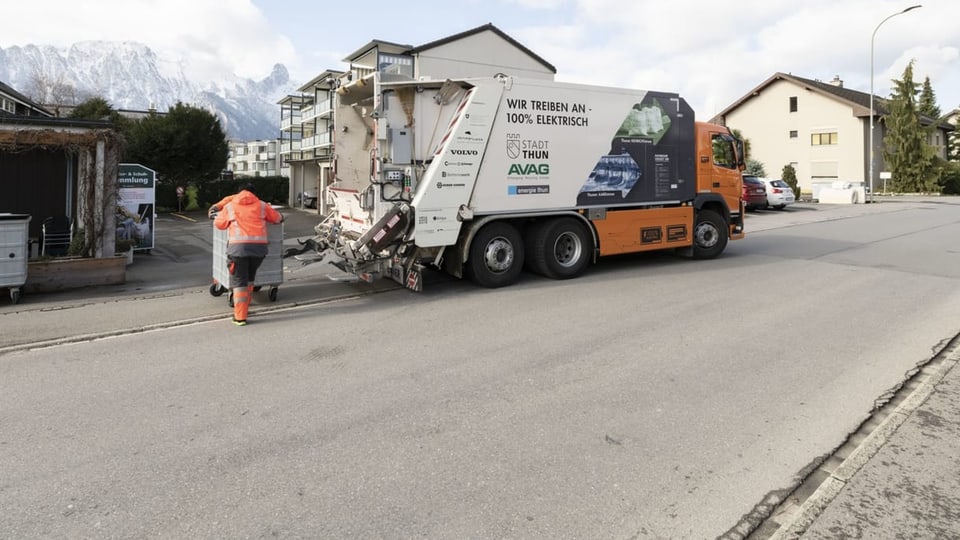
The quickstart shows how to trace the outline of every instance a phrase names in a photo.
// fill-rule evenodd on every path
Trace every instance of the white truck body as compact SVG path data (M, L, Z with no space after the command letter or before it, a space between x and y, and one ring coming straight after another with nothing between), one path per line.
M517 235L541 216L565 216L582 221L583 230L572 235L595 255L602 241L595 223L604 221L608 211L682 207L698 197L695 115L683 99L675 94L502 77L453 81L381 82L375 79L372 99L361 107L369 119L372 143L369 166L370 185L358 190L333 186L329 193L335 212L318 230L321 246L334 248L344 260L339 266L365 278L386 272L415 290L421 286L419 272L423 264L439 265L453 256L452 274L461 275L461 265L470 259L471 239L485 223L508 219L519 232L507 232L507 242L523 259ZM648 238L672 236L679 247L689 246L690 230L684 229L681 240L677 224L671 234L659 233ZM550 240L550 231L526 232L528 245L536 233ZM683 220L685 214L672 211L670 219Z

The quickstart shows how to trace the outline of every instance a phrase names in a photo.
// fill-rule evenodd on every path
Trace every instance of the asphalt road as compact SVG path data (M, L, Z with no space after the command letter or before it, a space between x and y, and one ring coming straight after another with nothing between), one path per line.
M942 241L960 235L960 204L904 202L830 209L803 206L748 216L748 236L715 261L688 261L665 255L621 257L606 261L578 279L562 283L528 276L515 286L493 291L435 275L421 294L329 280L319 264L292 272L275 305L256 301L249 327L232 327L224 302L205 293L209 278L200 267L196 285L175 289L128 288L122 295L26 300L21 306L0 306L0 323L5 329L0 358L0 530L12 537L156 537L703 538L725 534L770 495L790 491L810 466L829 454L943 341L957 335L960 316L960 255ZM18 337L32 329L45 337ZM75 337L56 346L56 335Z

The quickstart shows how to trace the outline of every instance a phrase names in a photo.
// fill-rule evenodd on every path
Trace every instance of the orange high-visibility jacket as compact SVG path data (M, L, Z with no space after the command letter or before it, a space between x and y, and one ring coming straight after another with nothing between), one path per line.
M267 223L278 223L282 222L282 216L268 204L260 200L251 192L244 190L236 195L217 215L214 224L219 230L228 230L228 255L241 256L258 256L267 254L265 249L268 242Z

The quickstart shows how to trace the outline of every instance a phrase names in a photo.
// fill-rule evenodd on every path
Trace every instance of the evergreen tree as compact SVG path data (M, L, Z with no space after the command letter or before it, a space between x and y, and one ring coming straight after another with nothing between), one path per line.
M919 97L918 110L921 114L933 119L938 119L941 115L941 111L936 102L935 92L932 88L929 77L925 77Z
M913 193L917 192L924 193L939 191L937 170L934 165L935 149L927 144L927 131L921 126L917 102L918 84L913 81L913 60L906 66L901 80L893 80L894 86L891 96L887 103L889 113L883 116L882 120L885 126L884 148L883 156L893 177L892 187L895 191Z
M749 159L745 164L745 173L751 175L762 177L767 177L763 163L757 160L753 159Z
M68 116L69 118L89 120L105 120L114 121L120 116L112 107L107 100L101 97L94 97L79 104L72 110Z
M205 183L218 179L221 171L225 168L229 151L226 136L217 117L205 110L178 102L164 115L154 113L133 124L125 132L128 144L125 161L139 163L158 171L158 182L176 186L195 185L201 192Z

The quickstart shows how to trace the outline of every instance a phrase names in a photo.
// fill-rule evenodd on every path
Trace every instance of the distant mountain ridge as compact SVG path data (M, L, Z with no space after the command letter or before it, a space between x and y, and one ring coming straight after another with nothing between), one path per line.
M259 81L231 75L213 82L201 83L190 79L186 74L189 70L185 60L162 57L144 44L131 42L86 41L76 43L66 49L43 45L29 45L0 48L0 80L32 99L45 104L57 103L73 105L95 96L102 96L116 109L147 110L151 108L163 111L180 102L209 110L219 118L228 137L241 140L274 139L279 136L279 99L295 89L285 65L276 64L270 74Z

